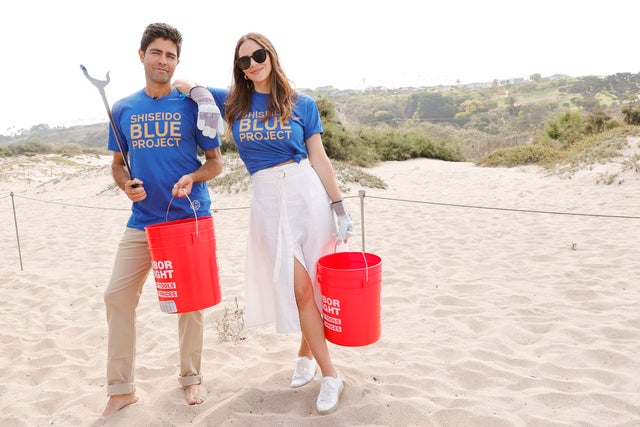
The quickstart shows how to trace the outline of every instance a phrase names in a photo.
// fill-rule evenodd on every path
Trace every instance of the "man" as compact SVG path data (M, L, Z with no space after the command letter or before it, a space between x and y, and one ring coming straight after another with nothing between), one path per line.
M120 242L113 267L112 277L104 294L108 326L107 391L109 399L102 415L107 416L137 401L134 373L136 322L136 311L142 287L151 268L151 260L144 227L166 221L167 217L171 220L193 217L195 208L198 217L210 215L211 202L206 182L222 172L222 163L219 137L210 125L211 117L199 121L197 105L181 96L171 83L180 56L182 37L178 30L164 23L154 23L146 27L141 40L139 56L144 68L146 83L145 88L114 103L112 115L116 130L110 129L108 147L113 152L112 175L114 180L132 202L132 212ZM184 388L188 404L200 404L204 400L199 394L201 359L203 343L203 311L178 313L180 360L179 384ZM198 148L204 152L204 164L198 158Z

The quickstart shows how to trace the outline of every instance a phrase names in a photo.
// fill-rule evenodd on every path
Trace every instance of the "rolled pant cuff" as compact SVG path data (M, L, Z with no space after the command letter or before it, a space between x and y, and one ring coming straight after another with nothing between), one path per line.
M136 390L135 384L123 383L119 383L117 384L109 384L107 388L107 395L111 396L114 395L122 395L134 393Z
M197 375L179 376L178 380L180 385L183 387L185 387L193 385L198 385L202 383L202 375Z

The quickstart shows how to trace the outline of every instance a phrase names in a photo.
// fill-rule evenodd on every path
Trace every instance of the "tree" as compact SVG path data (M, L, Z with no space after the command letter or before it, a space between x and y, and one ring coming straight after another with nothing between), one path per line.
M640 107L635 104L627 104L622 108L621 112L624 118L624 122L631 125L640 125Z
M449 121L453 121L456 113L456 107L454 99L451 97L446 97L438 92L422 92L424 93L414 95L417 99L418 106L416 112L416 118L422 120L436 122Z

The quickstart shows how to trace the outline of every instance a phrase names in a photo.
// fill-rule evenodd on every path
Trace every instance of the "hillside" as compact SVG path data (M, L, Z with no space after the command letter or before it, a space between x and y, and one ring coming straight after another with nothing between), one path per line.
M454 161L480 162L493 152L511 147L555 145L553 153L580 146L575 142L618 127L617 137L636 134L637 128L626 123L625 108L640 116L637 104L640 94L640 74L619 73L603 77L593 76L577 77L557 76L543 79L533 74L530 80L512 84L496 81L483 84L400 89L372 88L360 91L325 88L303 91L317 99L325 127L324 141L331 158L361 166L370 166L380 161L425 157ZM105 152L108 127L106 123L66 128L50 128L44 123L14 136L0 136L0 155L23 154L18 150L5 149L25 144L52 144L57 147L65 145L68 150L81 148ZM223 151L233 151L233 144L225 140ZM535 156L524 163L538 163L542 160Z
M35 141L45 143L57 144L64 143L77 144L95 148L106 148L106 144L108 133L108 121L103 123L70 127L62 127L50 128L45 124L38 125L18 135L10 136L0 135L0 147L5 147L14 144L22 144Z

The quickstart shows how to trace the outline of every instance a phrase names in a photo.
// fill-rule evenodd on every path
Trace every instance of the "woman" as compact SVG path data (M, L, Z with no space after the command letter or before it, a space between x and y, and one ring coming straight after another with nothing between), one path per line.
M314 378L317 362L322 373L322 382L316 405L318 413L327 414L336 410L343 387L343 382L331 360L325 336L321 308L321 294L315 275L316 262L322 256L334 252L339 241L345 241L353 231L353 224L342 203L342 195L337 184L332 165L324 149L321 137L323 130L317 106L312 98L293 89L281 66L275 48L264 35L249 32L238 40L234 53L233 84L229 90L205 88L186 81L178 81L173 84L199 104L201 112L207 112L212 102L211 93L220 107L241 157L252 179L252 196L246 266L246 295L245 324L249 327L275 322L277 333L303 332L290 387L302 387ZM338 231L333 216L332 207L338 217Z

